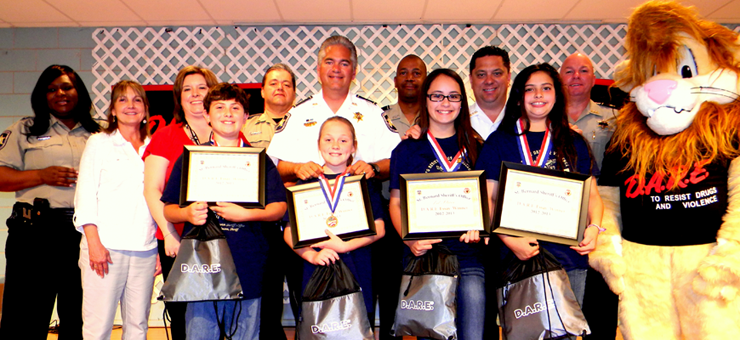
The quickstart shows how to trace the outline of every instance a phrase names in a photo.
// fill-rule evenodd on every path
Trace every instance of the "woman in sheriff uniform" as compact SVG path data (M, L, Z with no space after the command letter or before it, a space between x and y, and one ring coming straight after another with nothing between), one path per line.
M0 191L15 192L17 201L7 222L9 230L6 245L6 273L0 333L0 339L46 339L52 310L56 299L60 323L58 340L82 339L82 291L80 270L77 264L80 250L81 234L76 231L72 222L77 169L88 137L101 129L91 116L92 103L90 96L80 77L69 66L51 65L43 71L31 95L31 103L35 116L21 119L0 135Z

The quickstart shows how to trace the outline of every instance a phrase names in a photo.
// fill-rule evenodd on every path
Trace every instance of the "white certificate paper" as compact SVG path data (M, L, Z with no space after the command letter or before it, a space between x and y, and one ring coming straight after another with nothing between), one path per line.
M482 219L479 179L475 178L407 181L408 229L409 233L421 233L458 231L463 232L470 230L484 230Z
M187 201L224 202L259 202L259 154L251 153L190 152L187 192Z
M503 202L500 225L512 229L572 239L577 239L579 221L581 210L581 193L583 189L583 181L560 178L552 178L532 173L515 170L509 170L507 175L505 191L506 198Z
M320 188L313 190L304 190L293 193L295 212L297 222L298 241L303 241L327 237L325 230L329 230L337 236L369 229L367 215L360 181L345 183L340 195L340 199L334 214L337 223L333 228L328 225L327 221L332 215L330 208ZM334 180L328 182L333 186Z

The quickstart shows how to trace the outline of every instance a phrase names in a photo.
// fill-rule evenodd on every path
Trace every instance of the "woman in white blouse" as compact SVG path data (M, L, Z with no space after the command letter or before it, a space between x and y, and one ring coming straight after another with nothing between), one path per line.
M120 300L124 339L146 339L157 252L157 244L154 236L156 226L150 214L143 195L144 164L141 157L149 141L146 119L148 115L148 103L143 87L136 82L123 80L114 86L108 116L108 126L103 132L90 136L81 160L75 198L75 228L84 234L81 244L79 265L82 271L83 287L83 334L85 339L110 339L117 305Z

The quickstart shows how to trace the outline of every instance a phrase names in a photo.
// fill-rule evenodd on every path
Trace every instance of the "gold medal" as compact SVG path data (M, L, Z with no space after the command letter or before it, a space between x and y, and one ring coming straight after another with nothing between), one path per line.
M338 219L333 215L331 215L331 216L327 218L326 223L329 228L333 228L337 226L338 222Z

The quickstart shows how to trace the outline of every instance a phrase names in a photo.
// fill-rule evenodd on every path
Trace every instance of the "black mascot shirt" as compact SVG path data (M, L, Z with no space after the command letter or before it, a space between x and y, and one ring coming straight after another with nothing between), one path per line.
M669 246L696 245L716 242L717 234L727 207L727 166L718 162L710 163L706 161L682 167L684 171L676 179L668 174L656 173L650 174L645 178L640 178L632 171L618 172L626 167L628 159L617 152L606 155L604 160L600 185L619 187L623 229L622 237L629 241L647 245ZM668 189L674 185L678 180L678 189Z

